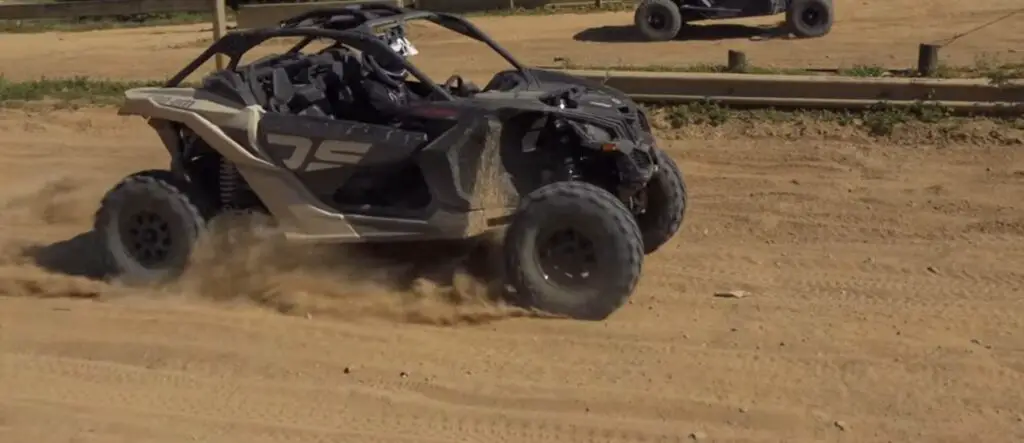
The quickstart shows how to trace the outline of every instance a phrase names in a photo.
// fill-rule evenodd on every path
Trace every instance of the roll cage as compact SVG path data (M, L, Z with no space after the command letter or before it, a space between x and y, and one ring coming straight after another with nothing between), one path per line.
M220 54L230 58L226 69L235 70L241 59L248 51L270 39L284 37L304 37L301 41L288 50L288 54L297 53L317 39L329 39L362 52L368 52L376 57L384 57L401 64L420 82L432 88L432 95L446 101L454 100L453 96L405 58L390 48L379 36L381 31L400 26L411 20L426 20L472 39L483 42L509 62L529 84L537 84L537 80L524 65L480 29L461 17L451 14L414 10L381 3L374 3L334 8L325 8L309 11L281 21L278 27L273 27L230 31L215 42L183 69L166 82L165 87L178 87L181 82L214 56Z

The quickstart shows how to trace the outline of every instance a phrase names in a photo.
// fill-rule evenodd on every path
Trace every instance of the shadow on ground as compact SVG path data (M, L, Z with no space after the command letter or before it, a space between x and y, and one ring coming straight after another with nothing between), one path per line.
M98 255L98 247L96 235L92 230L64 240L49 244L27 246L20 252L23 256L29 259L41 268L53 273L99 280L109 276L110 270Z
M472 277L484 281L503 280L503 271L495 255L500 253L493 241L477 242L436 241L432 242L419 242L414 245L403 243L360 244L331 246L335 255L346 257L346 261L337 265L352 268L385 268L400 269L404 271L389 275L389 280L395 283L408 285L416 278L428 278L443 284L450 283L451 272L458 267ZM36 244L22 247L18 255L45 270L56 274L102 280L112 277L113 271L109 264L99 256L100 247L98 236L94 231L87 231L68 239L46 244ZM314 265L300 262L291 265ZM322 248L326 246L310 246Z
M256 244L222 235L207 245L208 249L194 252L193 262L182 276L151 288L145 283L131 287L154 290L166 285L173 291L185 290L190 295L217 300L247 300L285 314L317 313L341 317L368 315L397 319L405 322L436 325L481 324L516 317L555 318L518 306L514 291L504 285L504 270L500 244L493 237L475 241L439 241L410 243L342 245L299 245L270 241ZM101 258L98 235L91 230L54 243L19 246L0 279L0 288L13 287L11 294L40 297L100 298L113 294L119 286L107 261ZM50 273L44 275L32 270L36 267ZM36 266L19 268L18 264L30 264Z
M706 24L702 25L685 25L674 40L679 41L714 41L736 39L745 39L760 41L771 39L788 38L789 34L783 27L776 25L752 26L733 24ZM612 43L642 42L646 41L637 29L631 25L623 26L604 26L586 29L573 36L574 40L585 42Z

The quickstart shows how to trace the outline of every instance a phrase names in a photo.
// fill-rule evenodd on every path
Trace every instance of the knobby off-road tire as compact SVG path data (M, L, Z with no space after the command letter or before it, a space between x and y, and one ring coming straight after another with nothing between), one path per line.
M638 6L634 16L634 25L648 41L668 41L674 39L679 33L683 23L679 7L670 0L643 0Z
M791 32L796 36L802 38L815 38L823 36L829 33L832 27L834 19L834 9L832 0L793 0L786 12L786 23Z
M106 194L95 216L94 227L105 263L118 279L129 284L151 284L163 282L180 276L187 265L197 241L205 228L209 213L202 197L191 190L190 185L169 171L159 170L148 170L128 175Z
M688 197L684 177L674 160L663 151L655 148L652 153L659 168L647 185L647 204L646 211L637 217L637 222L642 234L645 254L651 254L670 240L678 231L683 221L688 202Z
M560 182L544 186L527 195L520 211L506 232L504 247L506 276L516 292L514 301L526 307L582 320L603 320L624 304L635 288L640 276L643 257L642 237L632 214L614 195L596 186L580 182ZM575 279L567 277L572 271L578 272Z

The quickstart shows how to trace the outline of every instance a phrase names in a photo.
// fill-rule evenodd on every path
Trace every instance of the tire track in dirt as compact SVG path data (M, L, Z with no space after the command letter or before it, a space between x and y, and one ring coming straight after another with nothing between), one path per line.
M33 374L30 378L14 377L4 382L17 384L6 391L14 398L33 397L79 405L94 404L103 407L115 406L131 410L169 412L191 417L215 416L234 421L299 424L306 428L319 428L336 417L362 415L366 423L350 422L347 429L362 433L386 428L401 434L440 438L453 433L465 437L494 434L512 437L529 435L543 441L553 441L561 436L575 439L590 438L607 441L649 441L666 438L682 442L683 438L669 427L645 420L618 420L614 423L586 418L583 413L549 415L549 411L511 408L506 405L462 405L450 402L439 402L410 393L371 387L306 385L293 383L283 386L267 383L234 382L231 386L175 372L145 371L103 364L35 358L23 361L15 356L3 364L14 366L16 374ZM246 391L246 400L231 398L236 390ZM317 405L314 412L303 408L310 403ZM72 388L63 379L74 379ZM174 398L162 393L173 390ZM137 385L146 385L146 390L137 389Z
M28 257L14 255L1 265L0 281L15 279L36 285L31 297L0 297L0 392L11 393L0 399L0 439L58 441L32 430L51 427L54 435L103 441L248 438L255 442L360 440L381 441L688 441L690 432L705 432L715 441L960 441L968 437L1004 442L1018 430L1024 362L1016 261L1024 255L1017 235L973 232L962 227L1005 219L1024 183L1010 172L1023 165L1014 147L948 146L941 150L883 147L845 138L802 143L766 138L704 139L694 136L667 145L688 174L692 204L683 234L647 261L640 289L630 304L604 324L523 318L441 327L407 323L401 316L366 315L358 310L340 315L283 316L217 290L232 285L208 286L205 297L177 288L131 292L110 285L44 272ZM41 192L47 181L33 176L31 156L14 155L0 165L9 198L21 196L24 203L0 215L2 240L43 247L81 234L103 189L129 171L161 165L142 122L127 124L96 109L55 114L51 136L25 130L16 113L7 113L4 147L63 155L88 171L50 170L73 184L71 192ZM328 287L345 282L342 272L302 285L309 291L357 298L334 306L360 306L361 301L402 299L372 286L369 293ZM96 301L51 298L73 284L95 285ZM61 200L77 205L50 224L39 222L47 206ZM935 214L924 202L969 199L973 203ZM727 300L712 297L713 292L737 287L753 291L751 298ZM272 276L233 288L243 292L274 288ZM78 137L74 145L50 142L50 138ZM834 428L836 419L849 424L846 432ZM866 197L875 199L868 207L856 203Z

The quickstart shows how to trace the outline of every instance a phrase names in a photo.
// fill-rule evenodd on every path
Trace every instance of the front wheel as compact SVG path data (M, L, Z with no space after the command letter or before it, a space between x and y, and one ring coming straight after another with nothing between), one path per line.
M646 186L646 204L645 211L637 216L637 221L643 237L645 254L652 253L669 241L678 231L684 219L688 201L687 190L683 174L673 159L662 150L652 147L652 155L655 159L658 169Z
M101 251L108 265L118 278L130 284L143 284L158 283L178 276L183 272L188 263L195 245L205 227L207 218L202 198L191 191L190 186L171 172L160 170L149 170L129 175L106 194L96 215L94 229L98 235Z
M679 7L671 0L643 0L634 14L634 24L647 40L654 41L668 41L674 39L679 33L683 23Z
M516 301L523 305L551 313L582 320L603 320L624 304L634 290L639 279L643 257L643 245L640 232L630 211L612 193L593 185L580 182L558 182L538 188L524 199L524 205L506 232L504 251L506 271L510 282L516 291Z

